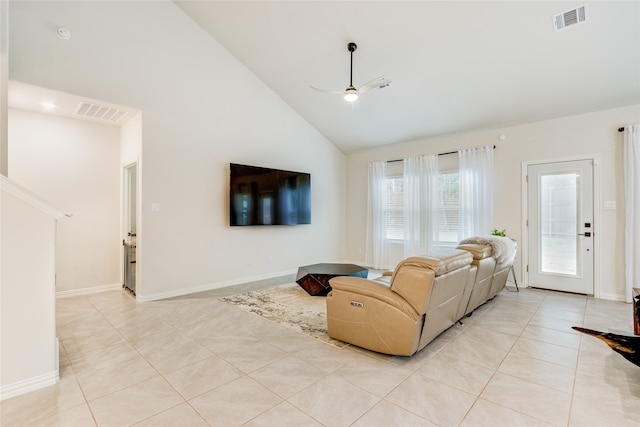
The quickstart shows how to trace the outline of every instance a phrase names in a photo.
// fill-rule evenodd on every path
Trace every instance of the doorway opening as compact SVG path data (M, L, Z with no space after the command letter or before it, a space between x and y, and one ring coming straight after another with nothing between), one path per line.
M136 295L136 247L137 225L137 189L138 183L137 162L124 167L124 190L123 194L124 200L124 215L123 222L125 235L122 240L123 244L123 287Z

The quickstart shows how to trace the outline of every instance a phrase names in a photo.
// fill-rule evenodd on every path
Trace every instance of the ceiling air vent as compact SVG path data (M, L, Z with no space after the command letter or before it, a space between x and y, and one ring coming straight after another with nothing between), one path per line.
M116 109L109 107L86 102L81 102L77 109L75 114L81 116L90 118L94 118L104 120L112 122L117 122L123 118L128 112L123 110Z
M555 31L559 31L564 29L570 26L576 25L582 23L586 21L587 5L581 5L576 8L569 10L554 16L553 19L554 23Z

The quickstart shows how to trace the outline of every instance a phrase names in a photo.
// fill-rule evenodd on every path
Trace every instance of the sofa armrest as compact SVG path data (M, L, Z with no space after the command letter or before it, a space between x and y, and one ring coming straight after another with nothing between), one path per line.
M414 319L419 315L415 309L403 298L399 295L391 290L388 285L372 280L350 276L339 276L330 280L330 284L333 290L343 292L348 292L356 295L360 295L376 299L398 309Z

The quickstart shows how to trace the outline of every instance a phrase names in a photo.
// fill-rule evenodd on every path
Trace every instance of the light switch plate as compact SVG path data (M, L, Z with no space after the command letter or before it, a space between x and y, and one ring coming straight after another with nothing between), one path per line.
M604 209L607 210L615 210L616 208L616 202L614 201L604 201Z
M159 212L160 210L160 203L152 203L151 206L151 211L154 212Z

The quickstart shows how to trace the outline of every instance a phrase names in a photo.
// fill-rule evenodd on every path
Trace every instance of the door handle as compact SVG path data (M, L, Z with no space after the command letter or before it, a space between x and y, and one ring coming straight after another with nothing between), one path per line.
M591 237L592 233L591 235L591 232L584 232L586 233L581 233L577 235L580 236Z

